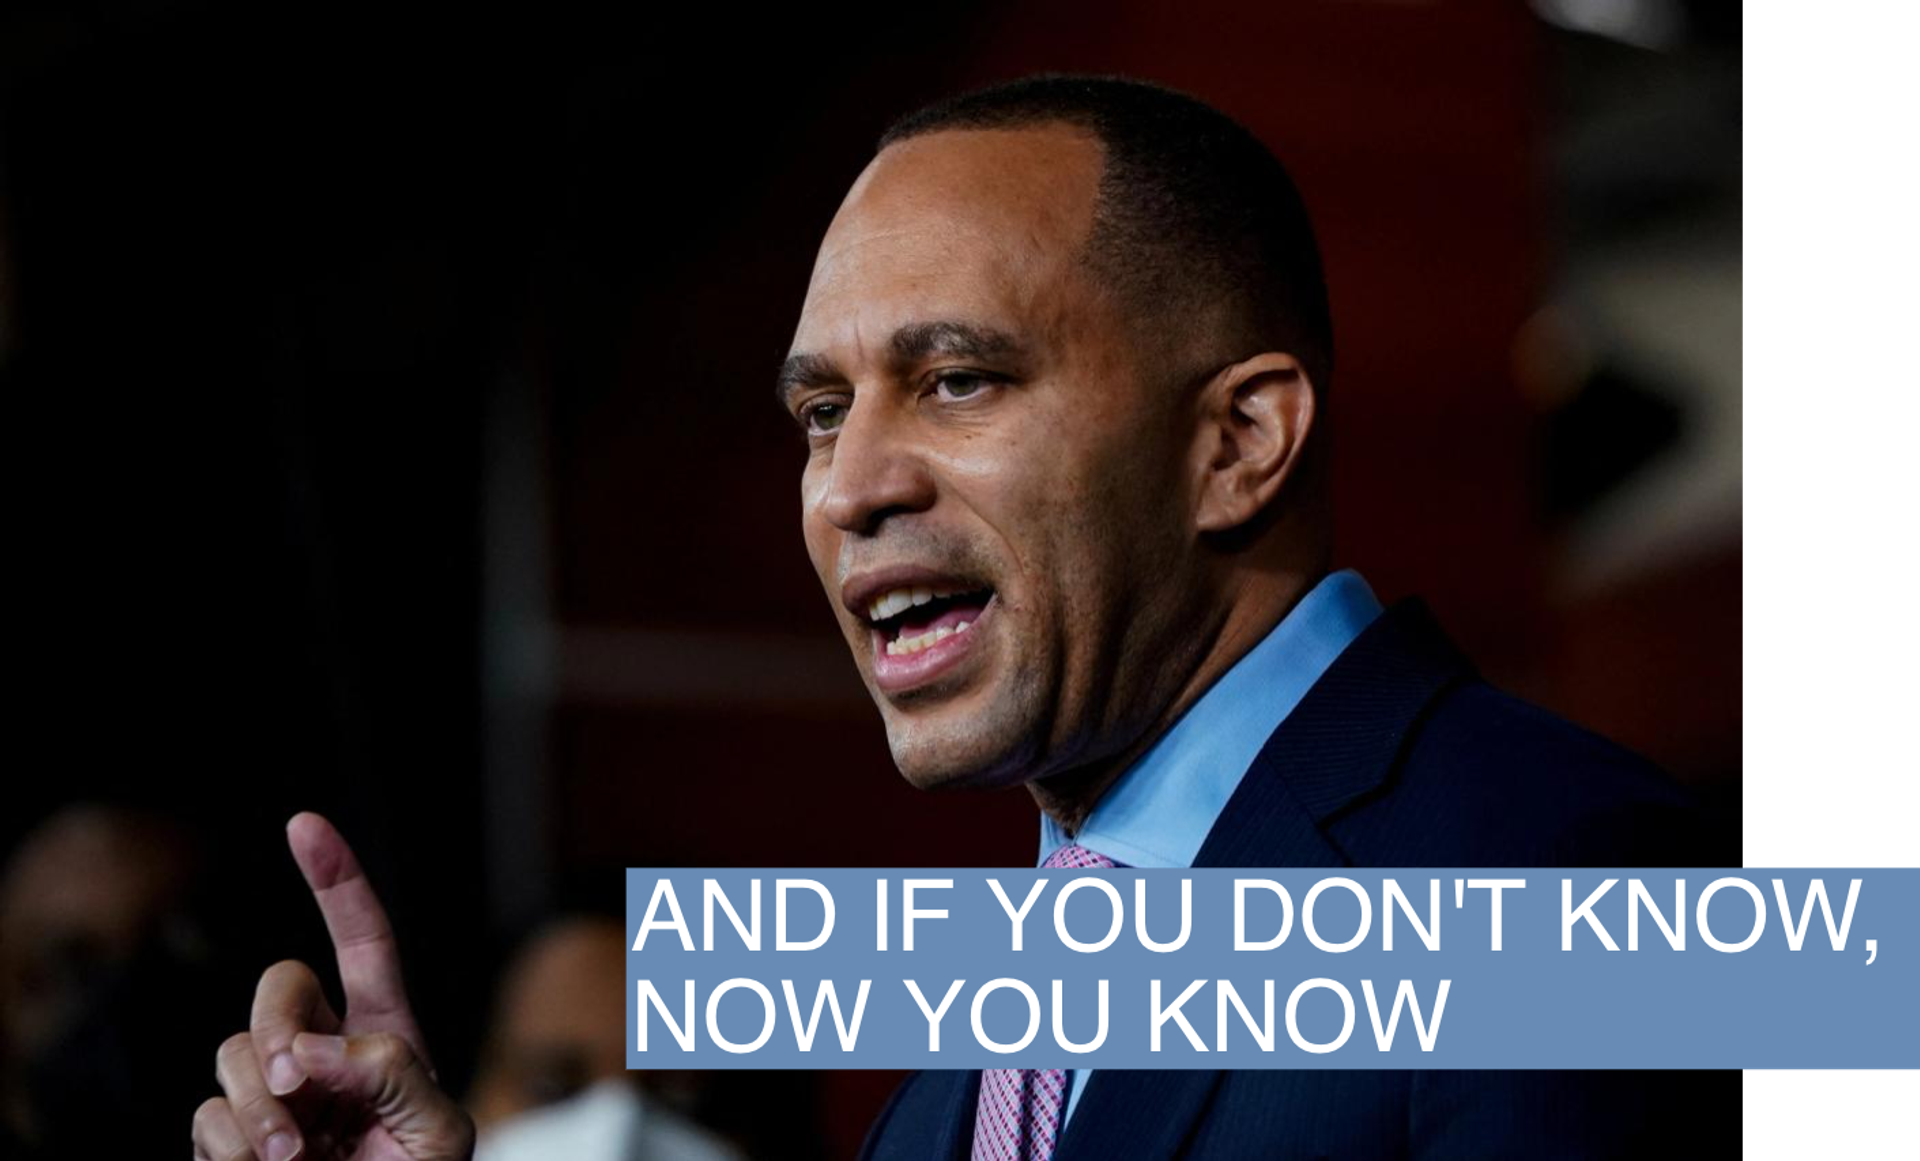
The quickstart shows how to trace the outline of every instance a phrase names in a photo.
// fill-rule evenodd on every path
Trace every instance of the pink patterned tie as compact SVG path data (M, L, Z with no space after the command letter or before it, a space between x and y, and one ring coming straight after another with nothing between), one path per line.
M1053 1154L1064 1116L1066 1073L1063 1069L986 1069L982 1073L970 1161L1047 1161ZM1042 864L1043 869L1074 869L1118 866L1112 859L1072 842L1055 850Z

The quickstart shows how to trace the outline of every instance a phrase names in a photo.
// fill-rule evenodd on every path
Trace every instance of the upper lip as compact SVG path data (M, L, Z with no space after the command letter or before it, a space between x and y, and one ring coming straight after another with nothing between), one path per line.
M917 565L895 565L853 573L843 584L841 594L843 606L863 623L869 623L868 611L873 602L885 594L897 589L921 587L958 592L983 590L991 587L982 582L957 574Z

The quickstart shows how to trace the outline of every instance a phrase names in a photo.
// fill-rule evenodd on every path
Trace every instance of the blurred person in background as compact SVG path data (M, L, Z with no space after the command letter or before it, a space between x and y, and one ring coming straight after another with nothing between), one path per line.
M12 853L0 881L0 1152L9 1157L56 1159L147 1155L157 1143L178 1137L179 1106L201 1087L201 1077L175 1066L179 1046L206 1038L206 1021L231 1008L231 990L215 966L215 927L203 913L206 862L188 831L161 815L116 805L80 803L60 809L28 833Z
M642 1074L627 1070L624 1041L626 945L622 922L612 917L576 916L550 922L525 941L503 975L478 1073L466 1101L478 1131L477 1157L489 1161L564 1157L581 1161L728 1161L744 1156L725 1140L702 1128L641 1088Z

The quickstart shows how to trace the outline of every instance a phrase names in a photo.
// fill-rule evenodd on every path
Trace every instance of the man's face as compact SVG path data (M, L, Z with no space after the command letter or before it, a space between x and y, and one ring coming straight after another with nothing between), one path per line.
M860 176L830 227L819 253L782 383L785 403L807 431L810 451L801 486L807 549L886 725L895 762L914 785L1004 785L1062 771L1117 753L1135 740L1173 697L1184 659L1196 652L1195 611L1207 604L1197 577L1189 464L1194 428L1186 399L1138 366L1119 314L1083 272L1078 254L1091 225L1103 153L1097 138L1063 126L1019 130L938 132L891 145Z

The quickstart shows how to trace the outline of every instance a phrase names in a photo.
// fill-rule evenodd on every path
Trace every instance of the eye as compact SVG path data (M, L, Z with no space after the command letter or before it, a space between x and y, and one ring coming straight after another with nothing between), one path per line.
M800 424L810 436L830 434L844 422L848 408L846 404L834 397L824 397L810 401L802 406L797 415Z
M978 395L983 388L989 385L989 379L982 375L961 371L941 373L935 380L935 391L943 400L954 401L968 398Z

